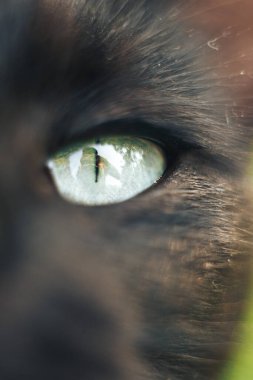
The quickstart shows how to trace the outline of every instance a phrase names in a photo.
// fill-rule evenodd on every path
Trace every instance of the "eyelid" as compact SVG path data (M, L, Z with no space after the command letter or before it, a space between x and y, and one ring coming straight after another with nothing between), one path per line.
M71 144L74 144L80 141L87 141L94 138L97 136L103 137L112 136L126 136L126 135L138 138L143 138L152 141L161 146L164 151L175 152L182 151L190 148L189 144L187 144L181 139L179 139L171 135L169 130L158 125L152 125L152 124L137 120L115 120L86 129L86 127L78 132L73 133L72 129L63 128L63 132L59 127L59 133L53 134L50 138L47 151L48 155L52 155L57 151Z
M74 116L68 115L59 119L52 127L47 146L48 146L47 153L50 154L55 153L58 149L81 140L88 140L97 136L122 135L130 135L152 140L158 142L165 150L174 151L181 153L197 150L205 149L202 144L191 125L183 125L179 121L177 125L173 122L145 120L142 118L119 118L104 120L93 124L88 116L78 114Z

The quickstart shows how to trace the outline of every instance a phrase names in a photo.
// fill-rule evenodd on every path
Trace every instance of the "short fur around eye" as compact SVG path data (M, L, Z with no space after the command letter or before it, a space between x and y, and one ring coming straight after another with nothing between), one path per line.
M227 358L233 343L239 341L237 330L245 300L250 251L250 216L244 185L244 177L251 136L252 62L251 3L247 0L231 4L220 1L186 1L82 0L70 1L10 0L0 4L0 95L1 99L0 124L0 248L1 252L0 301L0 378L4 380L26 379L31 380L97 380L184 379L212 380L216 378ZM97 128L120 120L138 120L139 125L151 125L153 138L158 130L166 145L175 140L180 148L179 165L167 181L157 188L123 204L93 209L79 207L60 200L51 190L42 168L50 150L79 134L84 136Z

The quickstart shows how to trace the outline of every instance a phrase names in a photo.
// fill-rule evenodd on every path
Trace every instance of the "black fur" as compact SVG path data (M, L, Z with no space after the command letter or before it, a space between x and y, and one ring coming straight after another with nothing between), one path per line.
M199 17L193 15L202 9L199 1L99 0L59 1L7 0L0 3L0 88L1 108L0 169L1 251L0 376L2 380L31 379L66 380L213 379L223 365L232 342L238 340L236 329L245 297L249 237L243 177L251 132L247 122L240 117L248 105L242 95L250 90L236 75L228 46L220 55L213 41L220 31L210 30L210 11L203 9ZM44 171L44 164L49 154L70 141L104 133L129 133L160 139L173 156L173 164L165 180L158 186L130 201L117 205L90 208L68 204L55 193ZM225 76L220 62L229 62ZM230 22L224 20L224 31Z

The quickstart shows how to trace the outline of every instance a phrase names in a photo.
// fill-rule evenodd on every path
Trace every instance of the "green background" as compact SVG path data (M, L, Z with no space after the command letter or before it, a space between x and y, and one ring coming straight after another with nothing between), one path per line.
M253 282L252 280L251 288L249 292L248 306L244 315L240 329L240 332L242 336L242 342L239 347L235 351L231 361L228 363L220 380L253 380Z

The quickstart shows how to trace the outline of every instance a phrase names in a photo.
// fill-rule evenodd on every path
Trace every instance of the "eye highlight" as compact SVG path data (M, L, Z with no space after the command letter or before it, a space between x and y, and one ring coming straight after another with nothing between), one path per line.
M119 137L106 137L95 140L86 141L73 144L59 151L48 160L47 166L50 171L53 181L59 194L68 201L76 204L93 206L110 204L122 202L129 199L146 190L159 180L165 172L167 163L164 153L160 146L150 141L141 138L133 137L117 136Z

